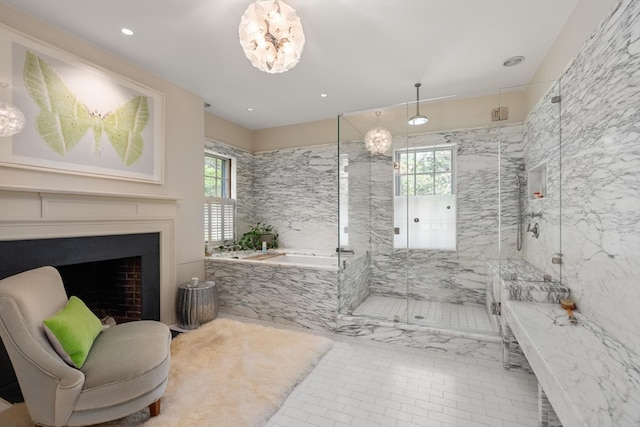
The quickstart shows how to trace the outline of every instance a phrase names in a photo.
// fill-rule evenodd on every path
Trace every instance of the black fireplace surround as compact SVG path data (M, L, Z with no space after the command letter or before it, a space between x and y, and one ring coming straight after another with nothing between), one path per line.
M0 241L0 279L28 270L46 265L59 267L132 257L141 257L141 319L160 320L160 233L146 233L144 234L133 234L64 238L10 241ZM4 346L0 342L0 397L10 402L18 402L23 400L14 373ZM88 282L92 279L88 277Z

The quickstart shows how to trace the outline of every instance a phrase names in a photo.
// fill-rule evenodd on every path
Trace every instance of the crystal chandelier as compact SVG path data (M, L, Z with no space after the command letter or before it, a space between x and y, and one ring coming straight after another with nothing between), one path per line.
M22 130L25 124L25 118L23 113L15 106L0 100L0 137L8 137L18 133ZM5 90L9 85L4 82L0 82L0 89Z
M278 73L285 72L292 68L298 63L305 43L305 39L301 22L294 9L279 0L258 0L247 8L241 19L239 30L240 43L246 56L255 67L267 73Z
M379 155L385 153L390 148L392 141L392 135L388 130L379 126L379 117L382 113L380 111L376 111L377 121L376 127L369 130L365 135L364 139L366 148L372 155Z

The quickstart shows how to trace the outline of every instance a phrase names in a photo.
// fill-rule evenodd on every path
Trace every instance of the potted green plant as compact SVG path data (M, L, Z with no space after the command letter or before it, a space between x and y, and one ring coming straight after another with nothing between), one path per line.
M253 226L246 232L242 236L235 244L243 250L257 250L261 249L263 241L267 243L267 249L274 249L278 248L278 234L273 233L273 226L259 222L254 226Z

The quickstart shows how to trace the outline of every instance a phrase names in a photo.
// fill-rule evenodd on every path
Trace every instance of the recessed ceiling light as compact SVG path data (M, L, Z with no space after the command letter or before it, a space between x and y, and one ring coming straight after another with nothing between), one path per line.
M323 98L329 97L328 96L328 94L324 93L323 93L319 95Z
M255 110L252 108L247 108L247 111L252 112Z
M124 35L131 36L135 33L130 29L126 28L122 28L121 31Z
M503 66L508 67L514 66L519 64L525 59L524 56L514 56L509 58L508 58L503 62Z

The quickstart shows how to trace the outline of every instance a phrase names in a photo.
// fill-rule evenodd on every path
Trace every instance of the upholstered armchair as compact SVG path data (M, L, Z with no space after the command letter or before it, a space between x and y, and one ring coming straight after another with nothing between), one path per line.
M60 275L54 267L42 267L0 280L0 334L13 365L30 417L36 426L74 426L89 425L121 418L148 407L152 417L160 412L160 399L166 388L170 364L170 349L171 333L165 324L154 321L141 321L119 324L98 333L81 368L72 367L64 361L52 346L44 330L43 321L54 315L66 306L68 301Z

